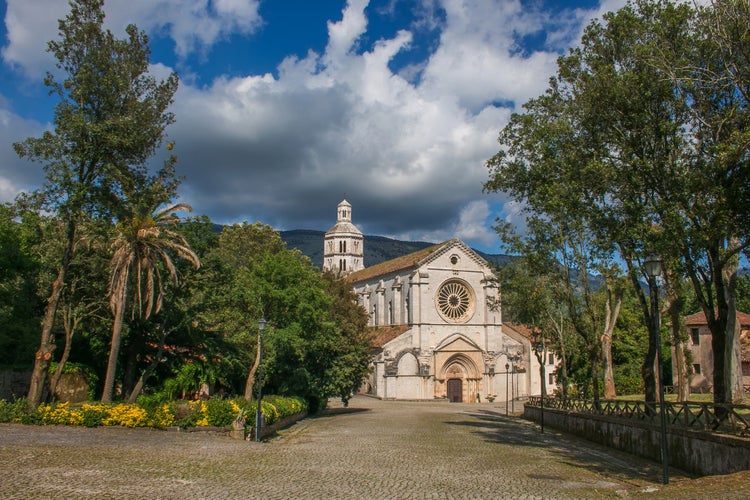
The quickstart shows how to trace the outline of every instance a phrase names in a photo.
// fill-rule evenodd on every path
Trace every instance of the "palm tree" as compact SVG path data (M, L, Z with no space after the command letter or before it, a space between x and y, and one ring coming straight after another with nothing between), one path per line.
M175 216L176 212L193 210L186 204L176 204L154 211L154 206L142 211L137 210L130 218L118 223L118 234L112 246L113 254L110 264L110 282L109 287L110 305L114 319L110 352L102 399L103 403L112 402L115 374L121 339L121 334L124 315L131 289L136 293L132 300L132 316L144 320L159 312L162 306L163 296L162 272L166 271L169 277L177 282L178 275L173 259L174 254L187 261L197 269L200 265L199 259L182 235L167 227L181 222L185 219Z

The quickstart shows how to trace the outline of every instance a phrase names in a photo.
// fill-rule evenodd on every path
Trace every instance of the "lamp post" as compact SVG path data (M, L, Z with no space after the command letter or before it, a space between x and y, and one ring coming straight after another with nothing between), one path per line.
M515 389L515 377L516 369L515 358L513 358L513 362L511 368L511 412L515 414L515 406L514 408L515 399L517 396Z
M514 356L510 358L512 362L511 379L511 392L512 396L511 401L511 410L515 415L515 408L514 406L515 400L518 396L517 383L517 368L516 364L519 360L521 356Z
M511 366L507 363L505 363L505 414L507 417L508 413L508 370Z
M258 350L258 361L259 359L258 369L257 386L258 384L257 395L257 403L255 419L255 441L260 441L261 437L260 433L261 427L261 411L262 389L262 353L263 333L265 329L267 321L263 316L258 322L259 337Z
M662 263L658 256L651 254L646 257L643 263L644 269L648 277L651 303L651 330L652 340L656 342L657 354L657 365L658 387L661 433L661 453L663 472L663 484L669 484L668 459L668 453L666 429L666 419L664 395L664 388L662 368L662 354L660 336L660 325L658 287L657 279L662 273Z

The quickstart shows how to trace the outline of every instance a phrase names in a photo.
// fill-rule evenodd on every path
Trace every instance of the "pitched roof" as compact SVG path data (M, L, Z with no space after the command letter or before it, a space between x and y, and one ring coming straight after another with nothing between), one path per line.
M486 261L471 248L456 237L438 244L430 246L412 253L386 261L350 274L345 278L349 283L354 284L371 279L371 278L414 268L418 267L432 258L437 256L442 250L453 246L457 246L463 249L471 259L483 265L487 265Z
M381 348L386 344L404 333L411 328L409 325L396 325L394 326L371 327L371 333L373 340L372 344L374 348Z
M350 274L345 279L351 283L356 283L378 276L416 267L421 262L442 248L453 239L449 241L434 245L403 256L392 259Z
M686 316L684 320L685 325L707 325L708 323L704 312L702 311L700 312ZM746 327L750 327L750 314L744 313L738 311L736 314L741 326Z
M509 328L527 339L532 342L534 341L534 334L531 327L527 325L505 322L501 325L503 329Z

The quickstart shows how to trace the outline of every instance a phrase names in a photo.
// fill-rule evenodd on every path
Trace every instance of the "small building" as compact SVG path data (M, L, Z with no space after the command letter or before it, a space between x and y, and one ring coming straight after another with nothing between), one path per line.
M691 353L692 372L690 382L691 392L712 392L713 386L714 361L711 338L711 334L705 314L703 311L684 317L684 324L687 334L687 344ZM750 386L750 315L742 312L737 312L737 319L740 324L742 352L742 365L743 383L745 387ZM677 369L673 365L673 373L677 374ZM678 383L675 378L674 383Z

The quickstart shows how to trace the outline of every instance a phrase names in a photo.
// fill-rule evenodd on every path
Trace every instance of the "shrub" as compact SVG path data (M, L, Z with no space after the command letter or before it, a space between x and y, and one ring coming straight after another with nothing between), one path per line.
M23 421L27 415L33 412L26 398L16 398L12 403L4 400L0 400L0 422L7 422L24 423Z
M102 425L104 420L108 414L108 407L99 403L95 404L83 404L81 408L82 419L83 421L82 425L89 427L94 427Z
M107 416L102 420L102 424L106 426L118 426L133 427L146 426L148 423L148 416L147 411L135 404L121 404L107 407Z
M155 407L152 411L149 411L149 427L164 428L174 425L175 417L173 409L169 404L165 403Z
M231 424L239 410L235 411L229 401L222 398L216 398L205 401L205 409L207 424L213 426L223 427Z
M43 404L38 407L37 411L43 424L66 425L83 425L84 421L80 411L71 409L66 401L63 403L59 403Z

